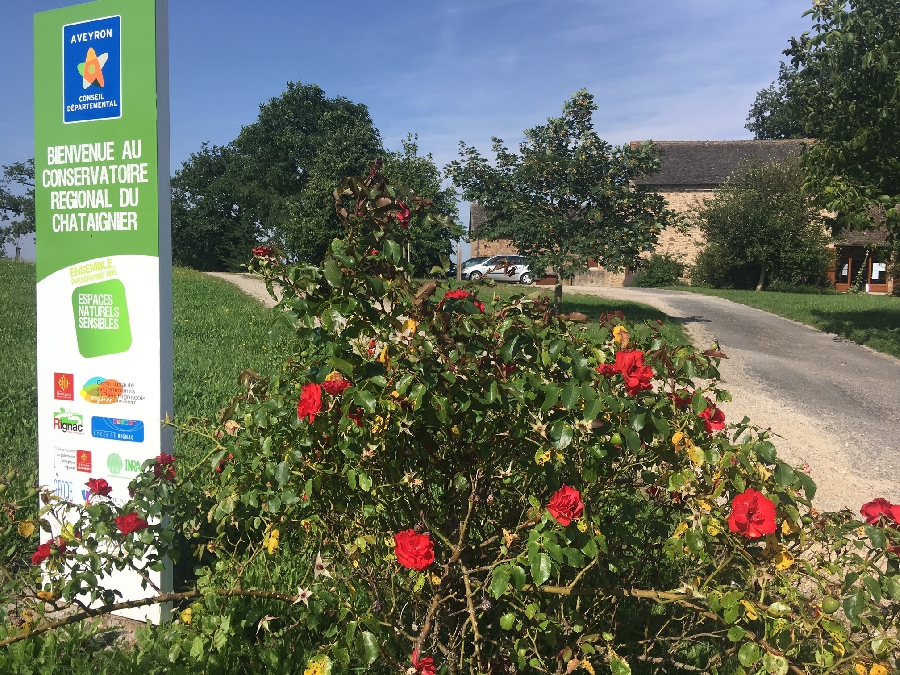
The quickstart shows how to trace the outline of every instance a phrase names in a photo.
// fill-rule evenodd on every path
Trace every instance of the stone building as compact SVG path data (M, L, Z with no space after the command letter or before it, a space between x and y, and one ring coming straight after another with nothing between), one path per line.
M635 184L646 186L662 195L671 209L685 215L739 170L742 165L748 162L768 163L798 157L809 140L746 140L741 141L665 141L653 142L660 152L661 167L658 172L645 178L635 180ZM701 235L695 230L682 231L670 226L659 235L656 252L678 255L689 265L697 255ZM470 210L470 232L473 256L517 252L508 240L487 241L477 238L478 227L486 218L483 207L473 203ZM577 276L573 283L577 285L593 285L620 286L626 284L629 274L612 274L598 267L592 267L588 272Z

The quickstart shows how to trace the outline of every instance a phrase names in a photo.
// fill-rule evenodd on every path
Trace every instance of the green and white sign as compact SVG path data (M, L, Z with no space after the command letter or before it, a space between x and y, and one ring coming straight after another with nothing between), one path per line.
M39 483L52 487L61 498L77 503L86 500L88 478L105 478L113 488L111 498L121 504L128 500L128 485L144 460L172 450L171 430L163 430L159 420L172 415L172 347L169 170L167 0L98 0L84 4L36 14L34 36L39 448ZM112 582L129 600L147 596L137 576L123 574ZM129 612L131 617L156 621L167 619L168 608L154 605ZM161 573L155 582L164 592L171 589L171 571Z

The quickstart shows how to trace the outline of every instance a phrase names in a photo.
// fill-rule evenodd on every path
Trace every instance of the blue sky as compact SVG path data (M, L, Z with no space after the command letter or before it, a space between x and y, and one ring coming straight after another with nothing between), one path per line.
M756 92L774 80L788 39L810 29L810 18L802 16L811 0L631 0L430 0L325 3L290 0L170 0L171 149L173 171L206 141L225 144L257 116L259 104L280 94L288 80L319 84L329 97L342 96L366 105L388 148L397 149L408 132L419 133L420 152L430 152L441 166L456 157L459 140L489 153L491 136L500 136L513 148L522 140L522 131L560 113L562 103L583 86L592 91L599 106L594 122L599 135L616 145L633 140L732 140L752 137L743 125ZM33 13L77 3L55 0L0 0L7 68L4 84L6 95L0 118L0 165L33 157Z

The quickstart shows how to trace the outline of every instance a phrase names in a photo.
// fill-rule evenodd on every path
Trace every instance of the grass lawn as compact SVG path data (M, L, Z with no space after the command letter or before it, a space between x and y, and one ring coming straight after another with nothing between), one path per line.
M191 270L175 269L173 281L174 363L174 396L176 420L190 417L213 416L238 392L237 376L244 369L251 368L263 373L273 373L280 365L280 359L273 356L268 337L271 312L229 283ZM0 384L0 468L12 465L31 471L36 467L36 402L35 267L31 264L0 260L0 316L5 317L0 326L0 360L8 366ZM191 442L180 437L176 442L177 451L191 456Z
M828 294L824 295L713 289L678 286L671 289L716 296L763 310L840 336L884 353L900 357L900 297L864 294Z
M669 344L689 344L690 341L685 332L682 324L660 311L650 306L638 303L609 299L591 295L581 295L568 292L564 286L561 309L562 313L581 312L589 318L586 334L588 339L599 339L599 325L598 318L603 312L622 311L629 323L642 323L646 321L663 321L661 331ZM517 284L498 283L493 288L487 287L480 290L479 294L482 299L489 299L493 292L507 298L514 295L541 293L552 297L555 288L551 286L524 286Z

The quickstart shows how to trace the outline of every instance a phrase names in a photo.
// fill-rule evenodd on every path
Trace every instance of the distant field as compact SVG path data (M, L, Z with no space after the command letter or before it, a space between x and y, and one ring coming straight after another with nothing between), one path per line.
M231 284L191 270L175 269L173 281L174 361L174 394L176 419L213 415L228 402L237 391L237 376L243 369L250 368L269 374L279 367L280 360L271 353L268 337L271 313ZM34 469L36 461L36 402L35 267L30 264L0 260L0 358L6 366L5 375L0 381L0 467L14 465L24 469ZM191 445L179 438L175 449L191 455Z
M900 297L864 294L833 294L823 295L710 289L680 286L672 289L716 296L763 310L828 332L896 357L900 357Z

